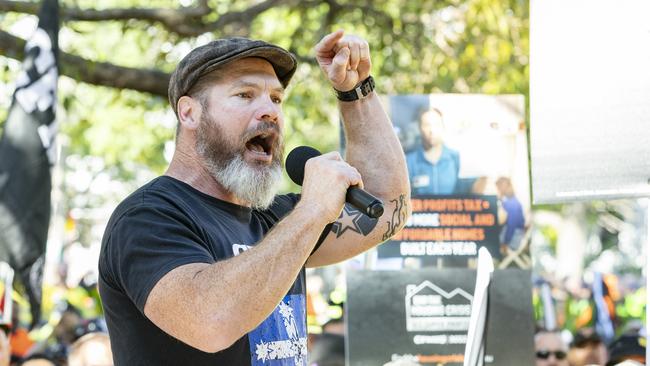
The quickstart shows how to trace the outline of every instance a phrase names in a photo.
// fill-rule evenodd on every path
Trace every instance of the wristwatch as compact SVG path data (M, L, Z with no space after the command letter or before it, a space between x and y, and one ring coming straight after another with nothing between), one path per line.
M374 90L375 86L374 80L372 76L367 76L369 77L358 84L354 89L347 91L340 91L335 89L338 100L349 102L365 98L368 94Z

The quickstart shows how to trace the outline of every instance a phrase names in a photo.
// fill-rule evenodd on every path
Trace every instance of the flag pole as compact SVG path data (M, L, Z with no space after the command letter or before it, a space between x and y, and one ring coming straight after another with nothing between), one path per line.
M472 301L471 311L467 339L464 355L463 366L483 366L485 353L485 334L489 292L489 286L491 281L491 277L494 270L494 266L492 258L489 252L485 247L480 247L478 257L478 265L476 277L476 283Z

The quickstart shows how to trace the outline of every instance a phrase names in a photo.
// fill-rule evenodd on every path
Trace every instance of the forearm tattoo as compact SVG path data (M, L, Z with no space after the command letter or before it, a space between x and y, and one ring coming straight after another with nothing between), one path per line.
M387 240L391 238L402 225L405 221L407 213L406 195L402 194L396 199L389 201L395 204L395 208L389 221L386 222L387 226L387 230L383 235L382 240Z
M343 209L340 216L333 224L330 230L335 233L337 239L347 231L355 232L364 236L366 236L376 227L378 220L371 218L350 205L346 204Z

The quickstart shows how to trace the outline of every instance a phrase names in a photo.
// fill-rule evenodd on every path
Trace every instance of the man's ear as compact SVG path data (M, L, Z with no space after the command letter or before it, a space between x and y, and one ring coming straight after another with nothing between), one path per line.
M196 100L188 96L183 96L178 100L177 107L179 120L182 126L190 130L196 130L200 123L200 117L202 112L202 107L200 103Z

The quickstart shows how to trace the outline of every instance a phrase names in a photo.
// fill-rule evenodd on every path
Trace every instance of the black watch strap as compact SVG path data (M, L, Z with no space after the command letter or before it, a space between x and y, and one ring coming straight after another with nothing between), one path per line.
M338 99L342 101L353 101L365 98L366 96L374 90L375 86L374 80L372 76L368 76L368 77L360 83L353 89L345 92L339 91L335 89L336 93Z

